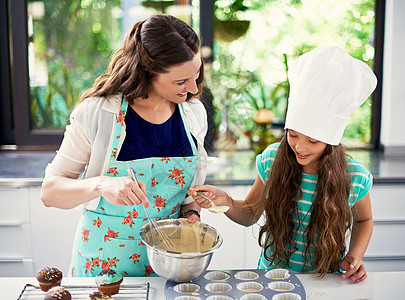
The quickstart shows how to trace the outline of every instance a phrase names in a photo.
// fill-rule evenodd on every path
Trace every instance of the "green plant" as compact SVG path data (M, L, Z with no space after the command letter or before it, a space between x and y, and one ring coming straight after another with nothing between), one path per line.
M261 0L248 0L250 1L242 0L214 0L214 11L217 18L221 20L236 20L243 19L246 12L250 10L259 10L267 4L265 3L276 0L269 0L265 1ZM300 0L290 0L292 5L297 3L295 2L300 2Z
M287 78L273 86L266 85L256 72L242 69L241 65L236 58L229 53L225 51L219 53L216 57L215 65L209 66L206 72L206 78L207 84L214 96L214 104L218 111L223 112L219 115L223 117L216 123L217 129L221 123L225 129L226 133L228 139L233 140L240 138L244 135L248 137L253 148L258 152L262 151L268 144L276 140L272 132L270 122L272 118L268 121L263 123L254 118L257 113L264 110L271 111L279 122L284 120L289 90L289 86ZM283 55L283 62L285 66L285 71L288 71L287 55Z
M285 92L284 88L285 82L280 83L273 87L268 87L264 85L261 79L258 79L255 75L256 79L251 88L245 91L245 98L253 109L247 118L243 120L244 129L243 134L247 136L250 142L251 147L255 150L256 153L261 153L269 144L273 143L278 139L273 135L271 122L272 122L275 115L284 116L285 107L279 114L279 107L281 103L286 103L288 97Z
M284 119L287 105L287 101L289 96L289 88L290 90L289 82L287 78L288 66L288 59L287 54L283 53L283 62L285 69L285 79L277 83L273 86L266 86L261 79L258 74L254 73L254 80L250 88L246 89L245 93L249 97L251 106L257 111L261 109L268 109L272 111L275 117L275 119L282 122Z
M219 20L237 20L241 19L242 14L247 11L250 7L251 6L246 5L247 2L243 0L216 0L214 3L214 9L215 17Z
M143 0L142 3L143 6L148 8L152 8L162 13L166 13L167 9L171 6L174 5L174 1L172 0Z
M32 127L38 129L43 129L62 128L66 123L67 117L66 113L66 108L64 104L64 100L58 93L60 83L58 83L54 72L48 72L48 88L36 86L30 88L31 106L31 119L33 122Z
M246 34L250 26L250 21L245 18L244 14L250 7L250 5L247 5L248 1L238 0L216 0L214 3L214 39L224 42L231 42L238 39Z
M120 0L105 1L101 0L46 0L42 1L44 8L43 16L33 18L33 34L30 38L33 42L35 52L35 64L42 66L46 73L47 80L41 82L39 87L32 79L30 88L31 96L31 122L33 127L39 129L62 129L68 122L68 115L79 99L80 93L91 85L95 78L105 72L110 57L114 50L121 34L119 30L111 30L119 27L119 20L113 16L112 11L120 6ZM40 1L29 0L28 5L39 2ZM35 74L35 68L33 75L43 77L43 73Z
M214 107L217 112L215 120L215 127L219 129L221 125L228 134L231 139L237 138L243 129L239 120L235 120L235 116L238 118L242 117L236 112L244 113L245 108L240 109L240 105L244 106L244 103L240 101L241 95L245 92L246 88L254 79L254 75L251 71L242 70L234 56L228 53L223 53L216 56L216 60L214 64L206 65L205 76L206 83L213 96L213 103Z

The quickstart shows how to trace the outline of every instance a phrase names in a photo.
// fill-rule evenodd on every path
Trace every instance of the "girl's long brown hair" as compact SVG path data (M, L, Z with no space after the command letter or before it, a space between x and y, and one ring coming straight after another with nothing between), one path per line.
M191 61L200 49L200 41L197 35L189 25L182 21L172 16L163 14L157 14L141 22L136 23L126 37L122 48L117 51L110 62L107 73L98 77L91 88L83 93L81 97L81 101L89 97L104 97L121 93L126 96L129 104L133 103L134 99L139 98L147 99L150 82L157 74L166 72L172 66ZM193 95L189 93L187 100L200 94L202 90L202 84L204 76L203 60L200 69L200 75L196 81L198 89L197 94Z
M352 223L352 213L348 203L351 186L350 177L346 161L347 155L341 145L335 146L328 145L320 159L315 197L310 212L310 221L305 232L307 244L304 253L304 271L309 265L315 268L315 273L322 277L329 272L338 272L340 263L346 248L345 244L346 234ZM264 248L265 258L272 264L283 267L288 266L291 254L297 249L292 236L295 228L294 217L298 218L298 200L302 198L301 183L301 169L292 150L287 142L287 134L285 133L281 141L271 169L271 173L265 185L261 210L265 212L266 218L265 224L261 227L259 235L259 245ZM270 257L266 254L267 250L274 254ZM311 254L311 248L314 253L313 260Z

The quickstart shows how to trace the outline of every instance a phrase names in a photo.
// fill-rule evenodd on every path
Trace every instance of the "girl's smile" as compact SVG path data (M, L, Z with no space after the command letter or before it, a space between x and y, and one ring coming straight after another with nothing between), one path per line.
M323 153L325 149L327 144L314 139L309 137L294 130L288 129L287 137L287 141L290 147L294 152L296 156L297 161L302 167L302 172L309 174L317 174L318 170L318 166L319 160Z
M309 157L310 155L309 154L305 155L301 155L300 153L296 152L297 157L301 159L305 159Z

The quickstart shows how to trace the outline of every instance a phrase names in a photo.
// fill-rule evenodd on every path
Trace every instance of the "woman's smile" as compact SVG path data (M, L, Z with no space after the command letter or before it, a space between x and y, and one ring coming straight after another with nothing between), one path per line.
M180 93L176 94L180 97L184 97L187 96L187 92L183 92L185 93Z

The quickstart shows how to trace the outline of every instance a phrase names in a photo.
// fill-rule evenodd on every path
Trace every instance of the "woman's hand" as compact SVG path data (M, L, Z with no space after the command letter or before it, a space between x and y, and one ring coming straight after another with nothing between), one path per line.
M187 217L187 222L192 224L193 223L200 221L200 218L195 214L191 214L191 215Z
M201 197L196 193L198 192L203 193L206 197L210 198L215 204L219 206L226 205L230 206L229 205L230 198L226 192L221 189L214 186L208 185L196 185L198 186L191 187L189 188L188 195L192 196L195 201L200 207L207 208L211 207L211 203L207 200Z
M367 278L367 275L365 267L363 261L358 258L354 256L347 254L342 261L340 267L343 271L346 271L342 276L343 279L349 278L353 281L358 282L356 283L363 281Z
M98 188L102 197L112 204L117 205L129 206L138 205L142 203L145 207L149 207L149 202L146 196L146 185L142 181L138 180L139 186L132 180L128 177L115 177L101 176Z

